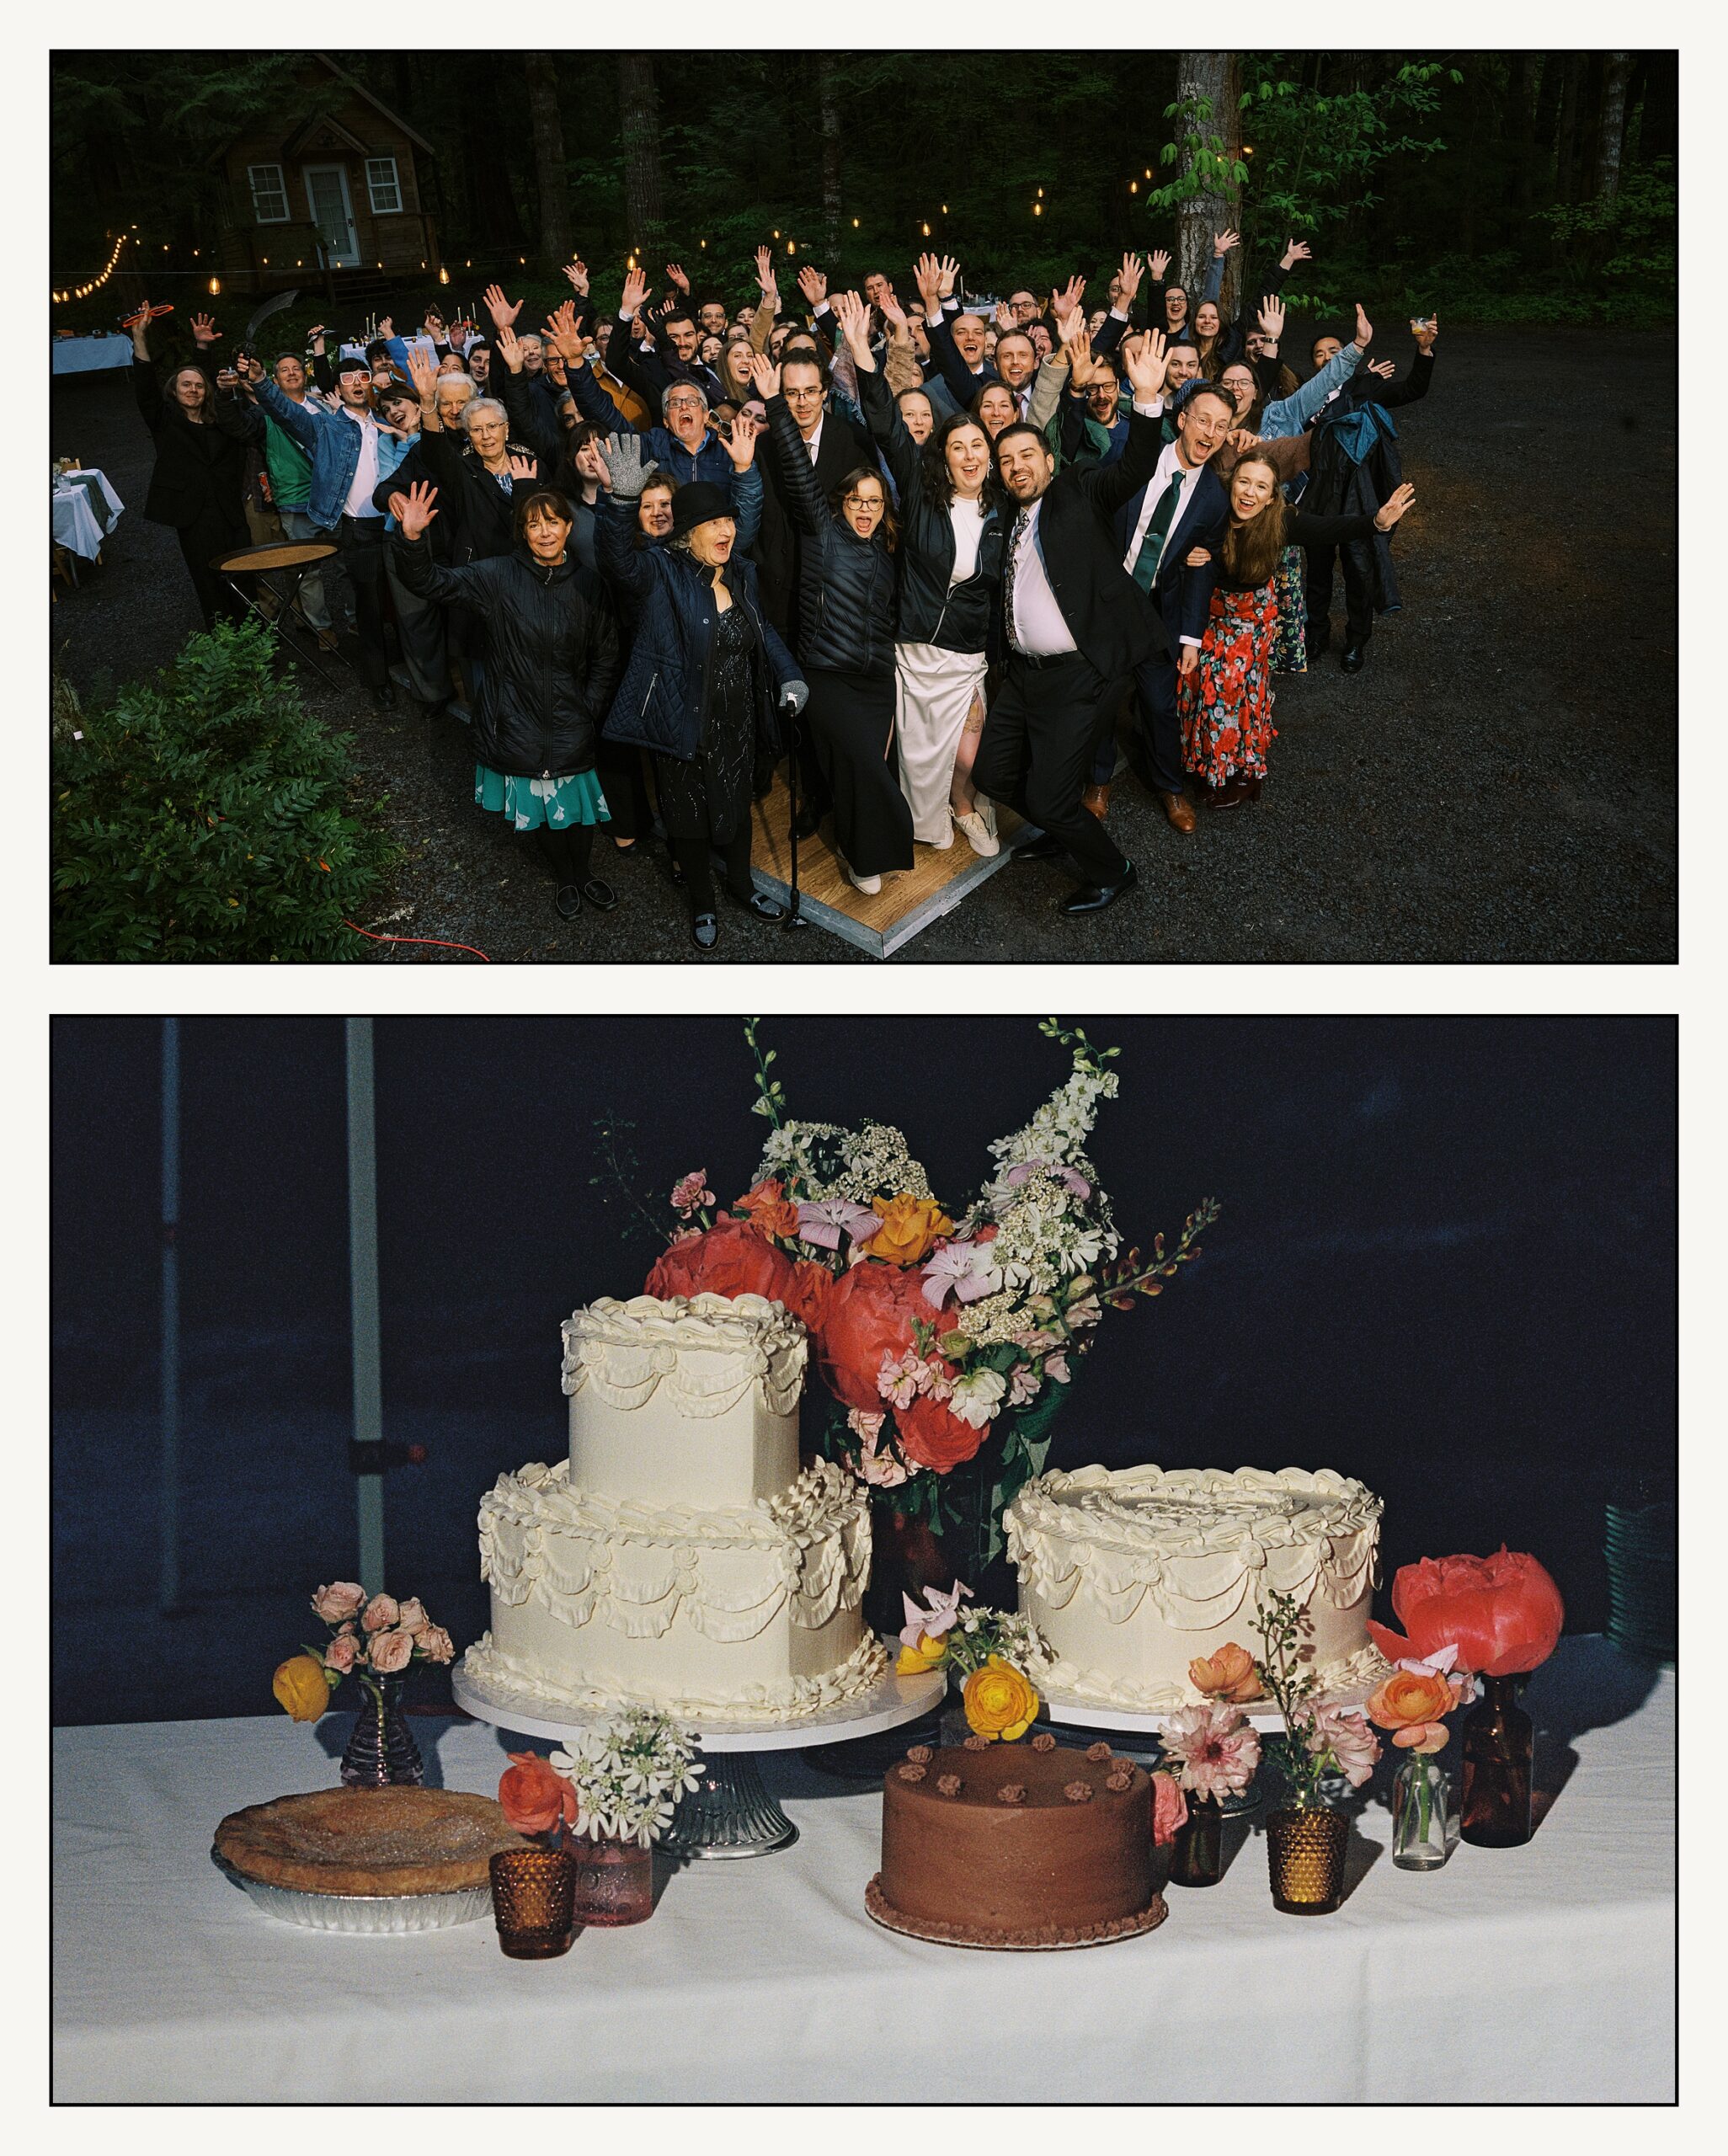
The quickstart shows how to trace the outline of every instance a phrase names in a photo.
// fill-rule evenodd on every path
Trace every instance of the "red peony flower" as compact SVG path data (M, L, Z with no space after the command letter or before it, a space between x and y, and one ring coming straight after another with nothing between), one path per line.
M867 1260L851 1267L829 1289L818 1349L822 1375L834 1394L845 1406L879 1414L886 1406L876 1381L884 1357L897 1361L913 1344L913 1318L931 1316L930 1305L924 1299L922 1272Z
M787 1291L781 1298L788 1310L802 1321L815 1340L819 1341L834 1284L834 1276L824 1264L815 1261L803 1259L793 1262L791 1268L792 1278Z
M653 1267L645 1283L645 1293L664 1299L710 1293L733 1299L750 1293L795 1308L797 1292L792 1261L747 1222L723 1216L713 1228L670 1246Z
M1450 1644L1457 1646L1457 1667L1485 1677L1528 1673L1546 1660L1556 1646L1564 1621L1564 1604L1555 1582L1535 1558L1503 1547L1487 1559L1462 1555L1405 1566L1396 1573L1391 1594L1394 1611L1409 1636L1401 1636L1370 1619L1368 1628L1376 1646L1389 1660L1427 1660Z
M923 1396L907 1406L892 1411L901 1448L909 1461L941 1474L973 1458L983 1444L990 1426L974 1427L952 1414L943 1404Z

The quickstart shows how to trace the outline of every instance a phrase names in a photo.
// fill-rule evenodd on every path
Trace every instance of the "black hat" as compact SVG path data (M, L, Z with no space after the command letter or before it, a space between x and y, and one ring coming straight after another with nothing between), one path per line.
M681 536L701 524L720 518L730 518L733 514L728 495L721 487L712 483L696 481L681 487L673 499L672 536Z
M336 360L333 372L339 377L345 373L355 371L370 374L371 371L371 364L365 355L357 354L342 354Z

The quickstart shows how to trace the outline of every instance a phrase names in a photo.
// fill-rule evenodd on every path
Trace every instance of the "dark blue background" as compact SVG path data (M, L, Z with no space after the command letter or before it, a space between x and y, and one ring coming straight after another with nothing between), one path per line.
M1667 1019L1080 1019L1096 1040L1121 1044L1122 1097L1104 1108L1092 1151L1126 1236L1144 1244L1210 1193L1225 1206L1202 1257L1158 1301L1109 1318L1058 1425L1051 1463L1331 1466L1361 1477L1385 1497L1384 1574L1417 1556L1511 1545L1540 1555L1562 1583L1572 1630L1599 1629L1606 1616L1600 1508L1613 1477L1672 1468L1675 1412L1675 1026ZM54 1024L55 1719L83 1721L267 1710L269 1671L301 1640L305 1594L356 1567L354 1485L344 1460L349 1396L342 1021L240 1017L183 1023L184 1614L156 1617L160 1027L154 1020L61 1018ZM705 1166L723 1200L748 1185L764 1131L737 1019L382 1019L376 1025L386 1435L428 1445L429 1460L386 1481L390 1584L422 1595L463 1644L485 1625L473 1536L477 1498L499 1470L563 1449L557 1324L578 1302L638 1285L648 1251L621 1243L621 1208L593 1187L592 1118L632 1116L650 1209L687 1167ZM1022 1123L1066 1067L1030 1018L768 1019L793 1114L899 1123L941 1193L962 1203L988 1169L987 1141Z

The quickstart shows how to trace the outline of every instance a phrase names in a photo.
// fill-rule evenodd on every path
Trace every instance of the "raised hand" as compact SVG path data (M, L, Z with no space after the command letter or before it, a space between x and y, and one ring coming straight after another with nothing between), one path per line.
M1415 498L1415 489L1412 484L1405 483L1396 488L1373 519L1376 528L1382 531L1390 531L1412 504Z
M216 387L223 391L232 392L238 387L239 377L232 368L224 368L218 371L216 376Z
M1138 400L1159 398L1163 390L1167 371L1166 341L1163 334L1153 328L1141 336L1124 339L1122 348L1123 364Z
M1267 340L1269 346L1275 350L1281 338L1287 312L1281 300L1275 295L1267 295L1262 297L1257 317L1259 328Z
M1387 380L1393 378L1396 371L1395 364L1389 360L1368 360L1363 364L1365 371Z
M597 441L591 439L577 450L573 459L575 469L583 478L596 483L610 491L611 483L608 468Z
M1260 445L1261 438L1249 430L1230 430L1227 436L1229 444L1240 456Z
M435 306L427 307L423 318L422 330L435 344L447 340L445 323Z
M668 278L688 297L690 291L689 280L680 264L669 262L665 266Z
M1070 371L1070 386L1076 388L1088 386L1097 371L1092 355L1090 333L1085 317L1077 311L1063 323L1063 349L1068 359Z
M520 342L511 326L505 324L498 327L494 340L497 350L512 374L520 373L525 361Z
M219 339L221 334L215 327L213 318L207 313L192 315L189 321L190 330L195 341L200 349Z
M412 346L407 352L407 362L410 378L424 407L435 402L438 378L436 362L431 355Z
M1237 231L1229 229L1213 235L1214 258L1220 259L1240 244L1240 234Z
M1011 305L1005 301L999 301L995 312L995 323L999 333L1005 334L1014 330L1018 327L1017 319Z
M520 312L521 302L512 305L508 300L501 286L494 282L487 288L483 296L495 329L500 329L513 325Z
M759 429L755 421L747 414L741 411L733 419L729 437L722 437L722 443L737 471L741 472L749 468L753 460Z
M619 316L632 321L637 316L648 296L648 279L641 270L630 270L625 277L619 307Z
M870 345L870 311L858 293L851 291L835 295L832 303L833 311L860 371L874 371L877 366Z
M800 267L797 278L797 286L813 311L828 297L828 283L824 273L811 265L806 264Z
M569 264L563 265L562 274L580 296L588 297L589 286L589 275L585 264L579 256Z
M562 360L571 363L579 363L589 347L589 340L584 336L575 323L575 302L565 302L554 310L545 323L544 337L550 347Z
M265 370L262 362L254 353L238 364L238 371L243 384L250 389L264 379Z
M1425 355L1431 353L1437 335L1437 313L1425 320L1413 318L1411 326L1420 351Z
M1299 261L1310 260L1312 257L1309 245L1292 237L1288 241L1282 259L1282 267L1288 271Z
M531 481L537 478L538 469L537 460L532 455L520 451L510 451L508 457L509 467L514 480Z
M750 370L758 393L765 402L779 392L781 383L781 370L765 354L752 353L750 360Z
M940 296L944 301L952 296L959 273L960 266L957 259L946 255L941 258L939 275Z
M1149 257L1149 267L1154 281L1161 283L1164 280L1171 259L1170 251L1159 249L1152 251Z
M891 284L885 290L878 307L884 320L896 334L907 333L909 326L906 312L898 299Z
M632 434L606 436L602 449L607 468L609 489L621 501L633 501L640 496L649 472L655 468L651 463L645 472L643 461L641 436Z
M1119 275L1118 296L1116 304L1124 314L1128 312L1138 293L1144 270L1144 264L1137 255L1130 251L1123 253Z
M403 538L413 542L422 536L438 511L435 505L438 488L427 482L415 483L406 494L397 492L389 496L390 510Z
M765 296L771 292L777 293L777 282L771 249L765 244L756 248L755 258L760 289Z
M387 339L393 334L393 316L387 315L377 321L376 334L379 339Z
M1358 302L1355 307L1357 321L1356 334L1353 341L1359 350L1365 351L1371 342L1373 333L1372 327L1361 305Z
M1052 292L1051 312L1066 342L1069 326L1078 314L1087 282L1084 277L1076 275L1070 278L1066 287Z
M915 273L915 280L928 317L933 317L939 312L941 293L941 266L938 257L927 251L919 257Z

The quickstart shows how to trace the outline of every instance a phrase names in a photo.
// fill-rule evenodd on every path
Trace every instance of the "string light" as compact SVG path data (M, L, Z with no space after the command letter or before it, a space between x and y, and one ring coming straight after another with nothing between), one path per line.
M445 267L440 265L438 275L440 286L447 286L450 282L449 272Z
M928 238L931 235L931 227L928 221L924 221L921 226L922 236Z
M858 229L860 226L860 221L857 217L854 217L851 221L853 229Z
M106 283L115 270L129 234L123 232L115 240L109 259L103 270L85 284L52 296L58 303L72 298L83 299Z
M1042 213L1042 204L1036 201L1032 206L1032 214L1036 216L1040 216Z
M1130 195L1137 195L1139 181L1130 181Z
M948 214L948 205L945 201L941 205L941 214L945 215Z
M211 296L219 296L221 289L220 278L213 275L209 280L208 290Z
M1038 198L1042 200L1044 192L1041 185L1037 190Z

